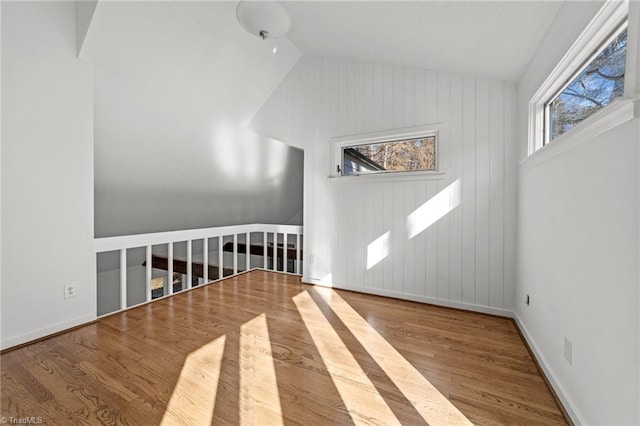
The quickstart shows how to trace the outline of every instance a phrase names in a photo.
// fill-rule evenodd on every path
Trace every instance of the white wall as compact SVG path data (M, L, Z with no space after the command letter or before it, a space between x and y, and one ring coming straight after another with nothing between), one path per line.
M92 67L76 59L76 37L75 2L30 2L18 3L2 2L2 236L2 348L14 345L91 320L95 315L95 261L93 251L93 93ZM63 299L64 284L76 284L77 297L69 299Z
M234 2L100 2L96 7L82 52L82 57L95 65L95 236L102 237L252 223L286 223L302 206L302 153L296 149L246 130L246 124L296 62L300 54L296 47L284 38L264 41L244 31L237 22Z
M576 148L536 164L524 161L519 171L518 240L518 270L515 312L539 358L576 422L587 424L636 424L640 423L639 339L640 335L638 249L639 208L638 143L640 139L640 120L637 118L596 138L589 138ZM563 7L519 84L519 141L522 159L527 156L527 102L600 7L600 3L567 2ZM572 364L566 361L563 354L565 337L572 341ZM531 306L523 304L527 293L531 298ZM630 36L629 49L635 48Z
M517 147L514 143L515 88L512 84L466 76L389 65L303 56L251 123L252 128L268 136L305 148L304 222L305 226L305 281L331 282L334 286L505 314L512 307L515 257L515 190ZM445 122L443 142L440 147L440 166L447 174L441 179L402 180L330 179L330 138L437 123ZM461 204L435 224L410 241L406 236L407 216L429 199L456 181L461 185ZM368 245L387 231L391 233L389 255L368 271L366 263Z

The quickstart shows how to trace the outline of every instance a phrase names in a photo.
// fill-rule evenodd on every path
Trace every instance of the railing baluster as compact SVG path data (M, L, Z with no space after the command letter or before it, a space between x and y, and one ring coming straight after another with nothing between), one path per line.
M288 235L285 231L283 234L283 272L288 272L288 267L287 263L288 259Z
M127 248L120 249L120 309L126 309L127 305Z
M174 266L173 257L173 242L169 242L168 245L168 271L167 290L167 294L169 295L173 294L173 264Z
M152 296L151 282L152 278L152 246L148 245L146 248L146 290L145 288L146 300L147 302L151 300Z
M208 272L208 237L203 238L203 280L205 284L209 281Z
M273 270L276 271L277 271L277 259L278 239L278 235L277 230L275 233L274 231L274 236L273 241L274 239L273 246Z
M250 241L251 237L249 232L247 232L246 235L245 239L246 253L245 252L246 260L246 266L245 271L249 271L250 269Z
M224 275L223 271L224 269L223 245L223 237L221 234L218 238L218 279L222 279Z
M190 289L192 286L192 240L188 240L187 243L187 278L186 289Z
M267 270L268 259L268 255L267 257L268 251L267 236L267 232L263 232L263 268Z
M238 237L237 239L238 235L239 234L235 233L233 235L233 273L235 276L238 272Z
M295 273L298 274L300 273L300 267L301 263L300 254L300 234L296 232L296 256L295 269Z

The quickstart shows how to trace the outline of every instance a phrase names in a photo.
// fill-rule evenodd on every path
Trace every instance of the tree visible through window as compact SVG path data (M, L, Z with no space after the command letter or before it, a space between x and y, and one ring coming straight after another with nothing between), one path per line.
M405 140L346 146L342 150L342 175L351 175L386 172L428 171L436 169L436 136L416 138Z
M624 26L619 29L611 42L605 46L595 58L557 95L547 104L548 119L545 125L548 126L548 141L552 140L566 132L617 98L623 96L627 41L627 31Z

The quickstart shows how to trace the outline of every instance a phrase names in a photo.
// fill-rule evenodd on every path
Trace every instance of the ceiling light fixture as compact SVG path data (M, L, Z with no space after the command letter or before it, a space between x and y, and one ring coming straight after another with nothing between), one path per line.
M265 1L240 1L236 8L236 16L238 21L243 28L250 33L264 40L283 36L289 31L291 23L290 19L287 13L281 5L275 2Z

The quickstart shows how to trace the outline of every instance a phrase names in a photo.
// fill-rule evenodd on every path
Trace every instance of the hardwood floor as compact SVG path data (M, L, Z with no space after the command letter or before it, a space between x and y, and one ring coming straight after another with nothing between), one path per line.
M167 424L305 424L562 424L566 421L510 319L301 284L299 277L255 271L99 320L93 324L1 355L1 415L8 418L41 417L45 424L119 424L142 425Z

